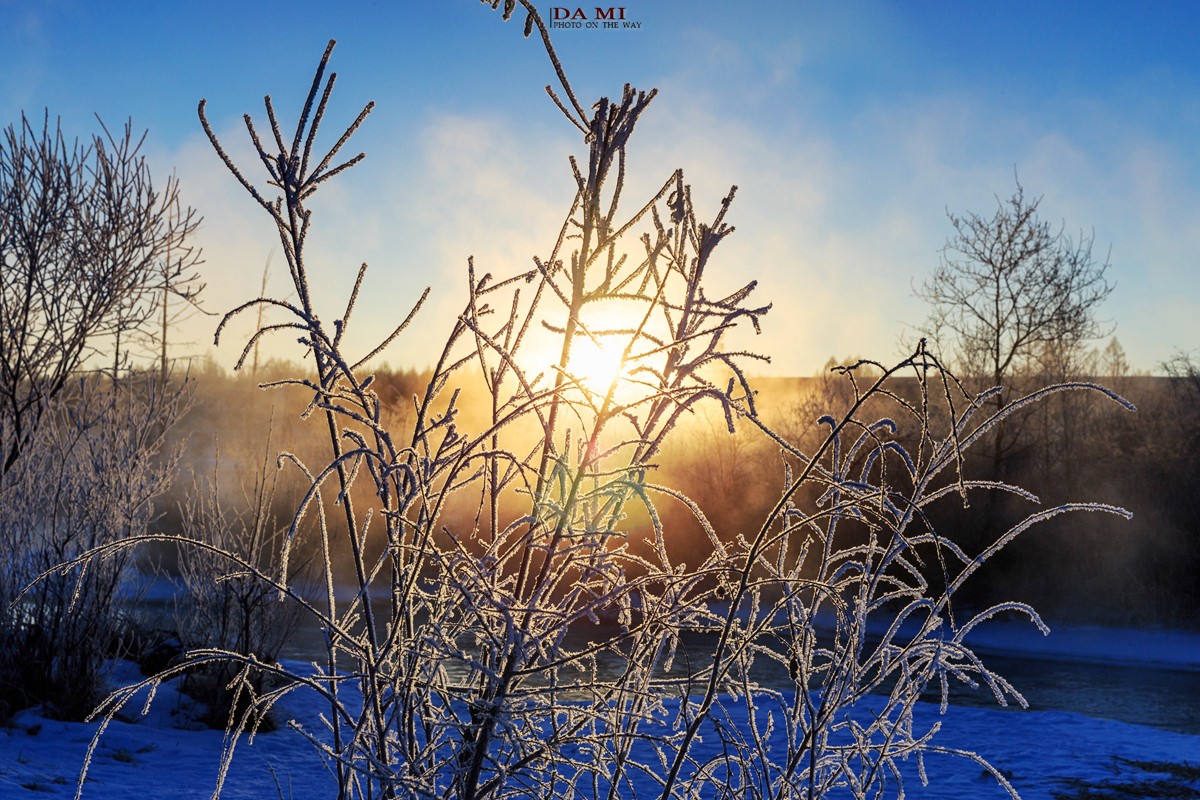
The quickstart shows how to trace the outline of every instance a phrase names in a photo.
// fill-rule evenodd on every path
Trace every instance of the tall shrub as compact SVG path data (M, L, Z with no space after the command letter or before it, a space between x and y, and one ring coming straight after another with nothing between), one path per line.
M120 600L132 566L128 549L118 547L97 558L80 561L74 571L59 568L85 554L144 535L155 516L155 499L165 491L173 473L174 454L164 451L164 436L187 402L183 387L165 387L151 379L133 377L114 383L105 378L80 378L49 405L38 428L7 472L0 476L0 576L0 717L29 705L44 704L53 716L82 719L106 693L102 669L106 658L117 654L129 624L129 604Z
M726 349L726 334L738 324L756 325L769 307L750 303L755 284L716 299L705 287L716 249L733 230L726 221L733 190L703 218L680 171L667 175L656 193L629 206L624 195L627 147L654 94L629 88L586 109L576 98L535 7L522 0L526 35L539 35L559 82L549 95L583 139L585 153L569 162L575 195L558 231L528 268L497 278L468 261L468 294L402 439L386 426L368 362L412 325L425 296L377 348L349 353L344 339L367 274L363 266L343 311L329 322L311 288L309 199L325 182L364 158L338 155L371 110L369 104L323 156L315 145L334 83L327 49L290 138L268 97L266 136L247 115L247 130L266 175L265 187L235 164L199 112L218 156L276 227L298 300L255 297L225 319L268 305L290 315L245 342L244 360L260 337L282 332L302 342L315 372L275 383L308 389L307 415L329 432L328 459L314 465L285 452L280 463L305 474L309 484L274 572L226 550L221 557L303 608L325 632L326 653L315 672L293 669L229 650L201 650L148 684L212 660L239 665L249 705L231 724L231 743L286 693L310 690L327 705L324 729L299 728L336 775L340 797L713 797L874 796L901 780L900 760L940 749L912 715L923 690L955 680L983 680L1001 701L1019 695L972 653L964 638L988 614L959 620L950 602L954 593L993 553L1046 516L1077 509L1119 512L1097 504L1037 511L976 554L927 526L925 508L982 491L1028 492L963 476L962 455L1010 413L1063 386L1014 401L996 413L960 386L923 345L897 366L845 369L854 396L845 414L821 420L827 433L809 453L774 435L758 416L744 364L758 356ZM689 497L655 481L654 457L678 422L706 404L733 425L755 425L788 455L783 494L761 525L734 536L720 537ZM311 519L324 557L321 589L314 600L295 589L288 557ZM697 516L712 553L693 559L674 551L657 509L676 502ZM767 661L787 670L793 691L767 690L757 677ZM477 425L460 419L461 391L484 398L489 414ZM333 552L340 545L351 563L351 591L338 591ZM681 646L695 634L707 634L707 658L686 658ZM578 355L589 349L612 354L610 370L596 370ZM262 692L250 678L256 672L278 673L287 682ZM895 435L900 423L915 429L915 446L903 447ZM140 687L129 687L103 709L111 715ZM543 333L554 342L548 364L536 356ZM868 403L894 409L894 418L868 416ZM872 690L884 692L870 713L862 701ZM920 388L914 395L896 389L904 376Z

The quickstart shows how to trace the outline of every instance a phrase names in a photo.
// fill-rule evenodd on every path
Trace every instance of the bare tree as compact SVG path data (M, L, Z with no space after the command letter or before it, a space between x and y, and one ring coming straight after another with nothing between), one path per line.
M1118 381L1127 378L1130 374L1130 367L1125 350L1115 335L1104 348L1099 357L1099 366L1100 374L1111 381Z
M1191 353L1178 348L1169 359L1159 364L1175 384L1192 387L1200 394L1200 366L1197 362L1197 358Z
M140 332L152 347L159 362L160 381L166 384L170 373L169 343L171 330L190 317L196 312L207 313L200 305L200 294L206 285L199 282L199 273L194 270L199 263L197 251L187 243L168 242L163 258L158 261L153 280L153 288L158 295L157 325L147 325Z
M130 122L116 136L104 126L85 143L65 138L58 121L52 127L46 113L39 131L26 116L0 133L0 424L11 431L1 469L10 470L48 405L87 360L102 353L113 358L114 368L121 363L121 337L145 331L165 291L186 296L198 291L194 269L200 254L187 241L201 220L192 209L181 206L176 178L156 189L140 147L146 137L134 138Z
M992 387L1003 387L988 398L998 412L1012 400L1012 383L1017 376L1043 373L1047 354L1075 352L1085 343L1108 333L1096 316L1097 308L1113 289L1105 277L1110 262L1093 257L1094 234L1082 235L1076 240L1037 216L1041 198L1027 199L1019 182L1009 200L999 200L995 214L988 219L970 211L964 216L947 214L956 232L944 246L940 263L931 277L918 288L916 294L932 306L925 330L956 363L959 373ZM1018 432L1011 425L998 427L993 440L992 463L997 478L1004 459L1015 445Z

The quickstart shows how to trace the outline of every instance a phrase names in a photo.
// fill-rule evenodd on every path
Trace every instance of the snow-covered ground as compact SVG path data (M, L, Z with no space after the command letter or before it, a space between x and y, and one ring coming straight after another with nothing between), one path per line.
M1149 775L1116 758L1145 762L1200 763L1200 732L1183 733L1064 711L1021 711L951 706L936 743L976 751L1004 772L1025 799L1052 798L1072 781L1098 782ZM93 757L82 797L92 800L114 800L118 798L208 798L216 783L223 743L222 733L180 725L184 700L167 686L156 700L148 717L137 717L137 707L110 725ZM52 721L29 709L17 715L9 729L0 731L0 798L72 797L95 725ZM1060 631L1045 641L1015 627L997 625L976 644L1005 654L1119 662L1151 668L1200 669L1200 636L1182 633L1086 629ZM324 800L334 795L334 781L299 734L284 728L239 745L222 796L226 798L277 798ZM1000 798L1008 796L976 763L948 757L932 757L928 762L929 787L917 785L915 766L908 781L910 796L922 798ZM312 721L316 712L297 693L285 705L285 714ZM918 724L933 722L938 714L936 705L923 706ZM115 679L136 679L131 665L124 665Z

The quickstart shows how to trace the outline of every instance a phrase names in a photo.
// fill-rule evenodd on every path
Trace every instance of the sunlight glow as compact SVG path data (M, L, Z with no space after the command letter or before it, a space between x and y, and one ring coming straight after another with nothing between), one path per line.
M573 341L567 371L586 390L600 396L605 395L614 381L618 380L622 371L621 360L626 342L623 337L613 337L593 339L583 336Z

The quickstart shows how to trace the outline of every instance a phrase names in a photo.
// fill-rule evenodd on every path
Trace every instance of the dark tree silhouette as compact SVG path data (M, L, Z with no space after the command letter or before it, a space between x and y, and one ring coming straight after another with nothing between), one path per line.
M0 433L4 434L3 472L11 468L48 405L89 358L102 353L121 364L121 337L145 331L166 292L192 298L199 289L195 268L200 254L187 241L201 221L192 209L182 206L175 177L157 189L141 149L145 135L135 139L129 122L118 135L103 127L85 143L66 139L58 122L52 125L47 112L39 129L25 117L0 133Z
M932 306L924 331L955 361L960 375L978 380L980 388L1003 387L988 400L1000 412L1013 398L1013 382L1018 376L1042 373L1040 361L1051 355L1076 350L1084 343L1108 333L1096 316L1097 308L1113 289L1105 277L1110 262L1093 257L1093 233L1074 239L1037 216L1041 198L1027 199L1019 182L1010 199L999 201L995 214L989 218L969 211L965 216L947 214L955 230L943 249L940 264L916 292ZM991 450L993 477L1001 480L1003 462L1017 443L1019 432L1013 425L997 427Z

